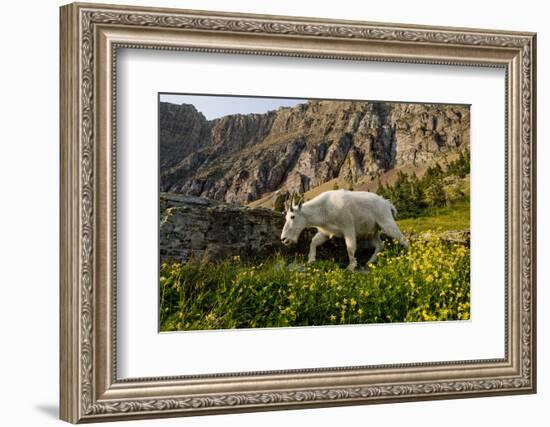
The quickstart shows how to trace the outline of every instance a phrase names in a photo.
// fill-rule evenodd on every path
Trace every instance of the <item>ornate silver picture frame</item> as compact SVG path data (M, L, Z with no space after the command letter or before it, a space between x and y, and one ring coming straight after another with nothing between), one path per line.
M76 3L61 7L60 118L61 155L60 250L60 418L71 423L316 407L529 393L536 392L536 127L536 35L531 33L329 20ZM117 301L116 116L117 51L122 48L309 58L455 66L495 67L503 69L506 77L502 95L505 99L505 189L505 260L504 357L496 359L335 367L163 377L121 379L117 374Z

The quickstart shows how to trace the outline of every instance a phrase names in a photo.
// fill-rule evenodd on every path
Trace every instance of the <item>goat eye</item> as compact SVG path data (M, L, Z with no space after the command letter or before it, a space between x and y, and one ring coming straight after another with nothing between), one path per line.
M290 218L293 219L296 217L293 215L292 214Z

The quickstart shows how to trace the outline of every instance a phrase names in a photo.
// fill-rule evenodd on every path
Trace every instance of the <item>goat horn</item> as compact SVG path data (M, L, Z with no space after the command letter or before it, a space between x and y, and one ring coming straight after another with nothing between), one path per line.
M299 195L298 200L298 206L300 209L305 200L305 196L303 193Z
M284 202L285 211L291 210L290 209L292 205L290 194L289 192L286 192Z

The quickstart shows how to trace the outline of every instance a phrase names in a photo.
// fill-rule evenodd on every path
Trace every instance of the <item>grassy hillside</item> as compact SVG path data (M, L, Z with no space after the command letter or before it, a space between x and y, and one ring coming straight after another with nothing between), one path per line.
M466 230L470 228L470 205L469 200L465 200L455 204L451 207L444 207L432 210L428 215L415 218L409 218L396 221L404 233L411 234L421 233L430 231L441 232L453 230Z

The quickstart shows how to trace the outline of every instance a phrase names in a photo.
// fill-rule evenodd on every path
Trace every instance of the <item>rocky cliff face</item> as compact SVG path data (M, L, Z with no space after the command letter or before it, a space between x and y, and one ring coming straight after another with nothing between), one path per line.
M256 200L265 194L280 189L304 192L337 177L353 183L360 177L375 178L383 172L406 165L421 165L441 158L444 154L455 152L469 146L470 115L468 106L340 101L310 101L292 108L283 108L263 114L232 115L208 122L192 105L160 104L160 141L161 191L204 197L227 202L243 204Z
M160 133L160 169L163 171L173 166L183 159L187 158L191 154L204 148L210 143L210 135L211 123L199 112L191 105L178 105L167 103L160 103L159 123Z

